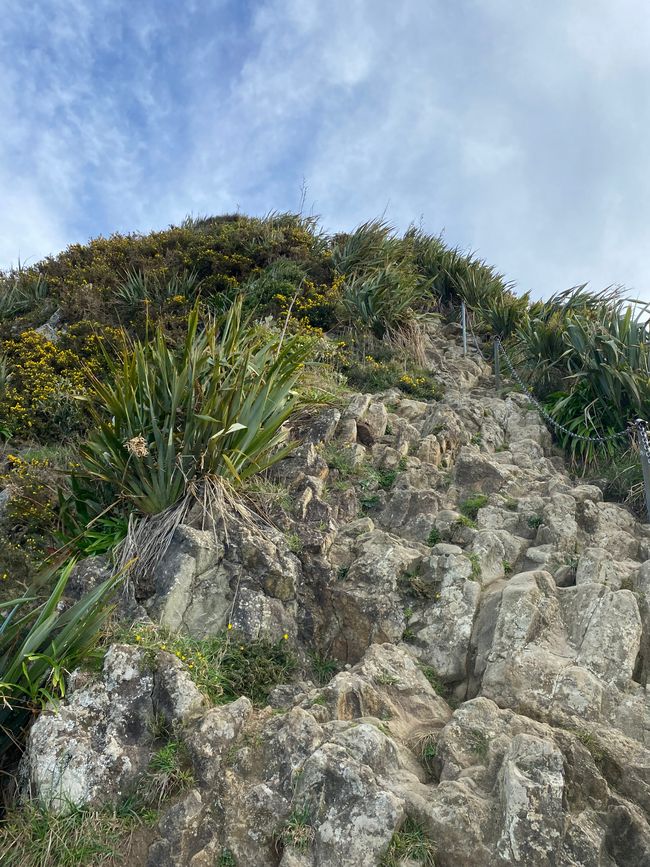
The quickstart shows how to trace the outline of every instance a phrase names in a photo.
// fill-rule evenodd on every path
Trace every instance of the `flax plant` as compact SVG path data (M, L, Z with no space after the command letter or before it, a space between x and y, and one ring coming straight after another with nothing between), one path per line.
M278 334L264 329L243 318L241 297L220 320L209 319L202 327L198 303L189 315L185 340L179 350L168 347L163 330L158 328L148 342L134 342L117 361L108 360L109 373L104 381L94 377L89 401L95 427L81 449L81 477L110 485L118 498L142 514L157 514L180 502L190 485L208 477L219 477L235 485L268 467L288 452L283 426L299 399L293 389L305 360L310 356L311 343L303 337Z

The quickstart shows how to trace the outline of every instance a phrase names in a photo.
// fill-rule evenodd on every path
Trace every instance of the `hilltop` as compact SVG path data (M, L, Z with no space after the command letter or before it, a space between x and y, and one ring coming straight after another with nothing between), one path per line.
M491 266L414 228L399 237L380 220L328 237L313 219L288 214L257 219L235 215L192 220L163 232L95 239L1 278L0 430L2 434L0 667L3 768L16 777L2 831L9 865L96 864L122 859L141 865L283 865L638 865L650 859L647 789L647 567L650 560L650 529L643 521L638 445L628 423L650 414L647 325L616 292L590 293L584 286L543 302L531 302ZM497 389L490 360L497 340L527 389L505 377ZM465 355L459 325L461 302L472 327ZM563 428L547 424L529 395Z

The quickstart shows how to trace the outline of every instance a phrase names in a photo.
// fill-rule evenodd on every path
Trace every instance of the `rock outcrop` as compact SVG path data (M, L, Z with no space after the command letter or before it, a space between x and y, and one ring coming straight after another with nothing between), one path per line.
M399 392L352 396L347 403L296 423L301 446L274 469L274 481L286 490L289 505L272 517L273 529L241 523L227 534L192 519L177 529L168 553L141 601L151 619L202 640L232 625L244 639L288 640L302 663L301 680L273 690L267 707L254 707L247 698L210 708L182 662L163 653L149 666L138 648L116 644L108 651L102 675L90 680L75 675L59 712L43 714L32 727L22 772L31 794L56 809L66 800L92 804L110 803L137 787L152 755L146 728L160 715L186 745L195 783L163 811L148 857L148 867L204 867L215 864L296 867L377 867L408 819L435 845L437 867L502 865L600 867L650 865L650 707L646 691L650 654L650 530L621 505L604 502L600 488L572 481L542 422L521 393L494 394L487 369L478 356L464 358L454 334L440 330L429 335L429 364L447 386L445 398L433 403L406 398ZM343 669L322 686L310 681L309 653L336 660Z

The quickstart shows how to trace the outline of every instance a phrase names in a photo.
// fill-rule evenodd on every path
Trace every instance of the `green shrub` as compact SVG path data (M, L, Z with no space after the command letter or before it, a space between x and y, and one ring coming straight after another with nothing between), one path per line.
M116 362L111 362L108 381L93 378L93 394L88 408L96 426L80 449L81 470L75 475L109 485L115 490L117 498L144 514L156 514L179 502L191 484L213 475L237 483L262 470L285 455L283 425L297 403L293 388L301 367L310 352L310 344L300 337L282 337L254 327L242 318L240 299L220 322L210 321L201 331L197 306L189 316L184 344L177 352L169 348L160 327L148 343L137 342Z
M247 641L231 627L223 633L206 639L196 639L184 634L175 634L155 626L142 624L116 636L121 640L141 646L151 657L152 664L156 653L163 650L174 654L187 665L188 672L199 689L214 703L226 703L246 694L254 704L264 705L274 687L289 680L297 668L297 661L289 645L289 637L287 633L278 643L265 640Z
M380 360L368 354L363 361L352 361L343 366L343 372L350 386L363 392L376 392L385 391L391 388L398 388L409 396L424 400L439 400L445 391L432 372L394 358Z
M480 509L487 505L488 501L488 497L483 494L477 494L462 501L459 508L462 515L471 520L476 521Z

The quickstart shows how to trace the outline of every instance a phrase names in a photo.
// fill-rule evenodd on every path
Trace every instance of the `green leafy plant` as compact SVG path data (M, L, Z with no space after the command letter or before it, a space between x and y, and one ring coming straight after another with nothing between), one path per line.
M483 494L478 494L463 500L460 504L460 510L461 514L473 521L476 521L480 509L487 505L488 501L488 497Z
M4 614L0 629L0 756L16 743L20 743L26 725L34 712L65 695L65 674L83 662L87 662L96 646L110 610L109 599L122 577L118 575L106 580L69 607L62 607L61 602L75 562L71 559L62 570L49 594L45 595L41 587L35 586L24 596L0 604L0 609Z
M189 485L207 476L217 476L236 483L264 469L285 455L283 425L297 403L293 388L311 345L301 337L282 337L256 328L242 319L240 299L220 322L209 321L202 330L199 326L199 309L197 305L189 315L184 345L176 352L168 346L163 332L159 327L148 343L137 342L116 362L110 362L107 381L94 378L91 413L97 426L80 449L81 469L77 475L112 486L117 496L144 514L156 514L177 503L185 494Z

